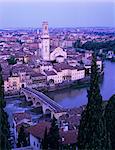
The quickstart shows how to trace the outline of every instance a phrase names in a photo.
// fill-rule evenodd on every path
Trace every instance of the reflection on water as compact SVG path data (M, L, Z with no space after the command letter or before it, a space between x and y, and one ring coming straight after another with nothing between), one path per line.
M58 91L53 92L49 92L48 95L49 96L62 106L65 107L69 108L74 107L78 107L87 103L87 88L84 88L80 89L65 89ZM100 86L101 90L101 94L102 94L104 100L108 100L112 95L113 94L115 94L115 63L107 62L105 62L104 65L105 66L104 71L105 72L104 77L103 83Z
M80 101L77 101L78 106L79 105L83 105L87 103L87 99L84 99L85 96L86 98L87 93L85 88L81 89L68 89L55 92L51 92L50 94L47 94L58 103L62 106L69 108L69 107L73 107L77 106L76 103L76 99L80 99Z
M113 94L115 94L115 63L107 62L105 63L105 67L104 71L105 69L104 81L102 85L101 86L101 92L104 100L108 100L112 95Z

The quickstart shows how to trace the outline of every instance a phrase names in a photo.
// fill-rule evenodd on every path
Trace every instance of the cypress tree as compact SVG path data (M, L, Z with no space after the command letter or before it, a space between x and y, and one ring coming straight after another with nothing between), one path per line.
M112 150L115 150L115 93L109 100L105 110L105 114L106 124L107 129L110 135L111 144L112 146Z
M11 149L10 136L10 126L8 120L8 116L6 112L4 110L6 106L6 102L4 100L4 83L2 77L2 69L0 65L0 148L3 150L9 150Z
M43 150L47 150L48 148L48 140L47 127L45 130L44 137L42 141L42 148Z
M18 138L17 147L23 147L27 146L27 141L26 136L27 138L25 131L24 132L24 127L23 124L20 128L18 135Z
M100 93L99 83L98 74L98 68L96 62L96 57L93 53L93 58L91 68L90 86L88 92L87 90L88 96L87 94L88 100L88 102L86 107L82 114L79 128L78 137L78 149L81 150L105 150L105 149L109 150L110 148L108 144L109 139L108 138L106 131L105 125L105 121L103 117L102 104L102 97Z
M48 141L49 147L51 150L58 150L59 148L59 128L58 127L56 117L55 119L54 115L51 123L51 127L49 131L48 137Z

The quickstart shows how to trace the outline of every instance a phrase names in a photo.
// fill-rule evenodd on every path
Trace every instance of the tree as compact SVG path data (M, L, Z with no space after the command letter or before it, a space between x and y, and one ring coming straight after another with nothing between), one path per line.
M47 127L45 130L44 137L42 141L42 148L43 150L47 150L48 148L48 140Z
M24 128L23 124L20 128L18 135L18 138L17 147L23 147L27 146L27 141L26 136L27 138Z
M9 65L13 65L17 63L17 62L14 56L10 56L9 60L8 58L7 60L9 64Z
M78 137L78 149L81 150L106 150L104 149L110 150L110 146L109 137L106 131L106 127L105 122L103 115L102 106L102 97L100 93L99 83L98 74L98 68L96 62L96 57L93 53L93 57L91 69L90 86L88 92L87 90L88 96L87 94L88 99L88 103L85 109L82 114L79 128Z
M6 108L6 103L4 99L4 83L2 77L2 69L0 65L0 148L3 150L9 150L11 149L10 136L10 126L8 120L8 116L6 112L4 110L5 106Z
M52 123L51 122L51 127L48 134L48 140L49 148L52 150L58 150L59 148L59 128L58 127L56 118L53 116Z
M74 48L81 48L82 46L81 40L79 38L73 45Z
M110 134L111 143L112 147L112 150L115 150L115 93L109 100L105 110L105 117L106 121L107 129Z

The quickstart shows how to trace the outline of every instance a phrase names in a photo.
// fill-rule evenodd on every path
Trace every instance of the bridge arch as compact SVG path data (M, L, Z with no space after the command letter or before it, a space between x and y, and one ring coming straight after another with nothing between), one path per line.
M36 103L37 106L42 106L40 102L38 100Z
M48 85L54 85L54 81L55 80L51 79L48 81Z
M25 88L25 85L23 84L20 86L23 88Z
M45 115L49 117L51 117L52 110L51 112L51 110L47 108L45 111Z
M50 114L51 112L51 110L47 108L45 111L45 114Z
M50 79L49 82L49 84L54 84L54 80L52 79Z
M38 101L37 100L36 105L40 105L42 104Z

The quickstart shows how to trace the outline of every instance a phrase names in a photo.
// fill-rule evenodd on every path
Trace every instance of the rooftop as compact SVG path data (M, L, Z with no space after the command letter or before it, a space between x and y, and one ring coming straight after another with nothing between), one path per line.
M51 123L49 122L40 122L42 123L38 123L38 124L28 128L28 132L34 136L35 137L41 139L43 139L46 127L47 129L48 133L51 126ZM66 144L73 144L77 142L77 131L76 130L72 130L64 131L61 129L59 130L61 141L61 143ZM63 137L63 141L62 139Z
M58 75L53 71L45 71L45 72L47 76L54 75Z
M16 124L22 120L24 119L28 119L31 120L31 115L25 112L18 112L16 113L13 114L14 121L15 119Z

